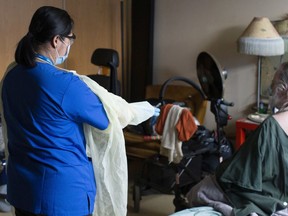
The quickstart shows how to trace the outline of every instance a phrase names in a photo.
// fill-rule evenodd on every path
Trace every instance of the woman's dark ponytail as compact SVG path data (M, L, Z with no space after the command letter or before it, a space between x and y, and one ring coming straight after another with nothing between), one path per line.
M16 49L15 56L15 61L19 64L29 67L34 67L35 65L35 53L33 49L33 35L30 33L28 33L20 40Z

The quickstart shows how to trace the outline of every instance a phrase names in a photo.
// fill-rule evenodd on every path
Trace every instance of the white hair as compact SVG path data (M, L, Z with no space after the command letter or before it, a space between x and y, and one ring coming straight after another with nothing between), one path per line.
M282 64L276 72L272 81L271 89L272 87L272 93L270 103L271 108L276 108L280 111L284 109L288 108L288 62L286 62Z

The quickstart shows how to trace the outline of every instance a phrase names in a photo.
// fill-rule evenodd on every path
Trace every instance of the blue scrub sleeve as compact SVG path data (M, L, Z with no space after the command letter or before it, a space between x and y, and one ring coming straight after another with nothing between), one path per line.
M105 111L102 103L97 95L93 92L91 90L86 84L77 77L75 77L71 82L67 89L67 90L63 98L62 105L64 111L68 117L77 122L86 123L98 129L103 130L107 128L109 124L109 120Z

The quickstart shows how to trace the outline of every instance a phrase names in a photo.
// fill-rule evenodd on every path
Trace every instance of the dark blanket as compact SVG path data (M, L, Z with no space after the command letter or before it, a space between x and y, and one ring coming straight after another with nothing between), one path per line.
M287 208L288 196L288 137L276 120L271 115L251 134L247 137L246 141L231 159L222 163L216 172L217 181L223 190L226 196L234 208L233 209L235 215L240 216L246 216L253 212L254 212L260 215L270 215L275 212Z

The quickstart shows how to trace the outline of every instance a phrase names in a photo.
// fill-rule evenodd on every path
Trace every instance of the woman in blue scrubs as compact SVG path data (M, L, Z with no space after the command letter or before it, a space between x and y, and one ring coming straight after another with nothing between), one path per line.
M65 10L49 6L45 6L38 9L33 15L28 32L19 42L15 53L15 64L9 68L7 74L3 80L2 93L3 110L7 128L9 158L7 168L7 199L15 208L16 216L30 215L65 216L77 216L92 215L93 207L96 194L96 186L91 161L86 154L85 141L83 129L83 124L86 123L101 130L107 129L109 122L106 113L100 100L78 77L56 66L64 62L76 37L73 31L73 21Z

